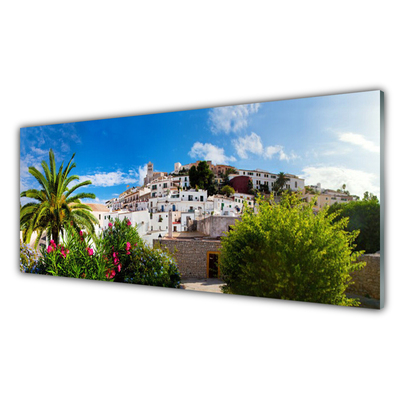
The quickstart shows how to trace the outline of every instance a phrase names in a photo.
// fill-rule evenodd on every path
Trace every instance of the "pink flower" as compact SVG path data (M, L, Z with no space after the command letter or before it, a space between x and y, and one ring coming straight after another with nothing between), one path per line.
M104 271L106 272L106 278L108 279L112 279L115 275L116 274L114 270L108 270Z
M62 249L61 252L61 253L64 259L66 256L66 255Z
M118 265L118 272L122 271L121 270L121 265Z
M127 255L130 255L130 252L128 250Z
M113 258L116 258L117 257L115 251L113 254Z
M130 242L127 242L126 246L126 250L129 251L131 247L131 246Z
M115 266L116 265L119 263L119 259L115 258L113 262Z
M66 254L69 254L69 250L67 248Z
M48 246L47 251L49 253L53 251L53 247L52 246Z
M83 232L82 229L79 233L80 236L83 236Z
M136 248L137 244L137 243L135 243L134 245Z
M89 256L92 256L93 254L93 249L89 248L87 248L87 249Z
M129 219L127 222L128 227L129 226L131 226L131 223Z
M112 223L111 222L107 225L111 228L112 227Z

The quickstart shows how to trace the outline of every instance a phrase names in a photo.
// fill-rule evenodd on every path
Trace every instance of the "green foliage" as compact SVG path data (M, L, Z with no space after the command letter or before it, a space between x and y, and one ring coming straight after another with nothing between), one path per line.
M112 260L112 267L109 272L110 276L117 282L135 283L154 286L173 287L179 287L181 278L174 259L167 250L153 249L144 244L140 238L136 230L126 218L122 221L118 220L109 223L109 227L102 233L102 238L104 242L104 251L108 260Z
M315 215L312 209L312 203L306 204L301 202L297 194L284 193L280 203L276 204L273 199L267 202L257 198L257 212L246 209L243 217L222 240L220 267L226 285L223 289L226 293L341 305L359 305L356 300L347 298L344 293L349 284L351 271L362 268L365 264L356 262L359 253L353 251L353 242L358 232L345 232L346 220L334 222L335 214L330 215L324 210Z
M287 181L291 180L290 179L286 177L284 173L282 172L280 172L276 180L273 185L272 190L278 195L282 194L282 191L283 193Z
M206 190L208 191L208 195L212 195L216 193L217 188L214 179L214 175L208 165L206 161L200 161L197 167L196 166L192 166L189 171L189 178L190 186L193 188L197 187L197 188Z
M79 180L79 176L75 175L69 176L70 172L77 165L72 162L75 155L74 153L67 166L63 170L63 162L57 172L53 150L49 150L49 165L43 160L41 164L45 175L32 166L28 170L32 176L34 176L42 190L31 189L20 193L20 197L27 197L35 200L26 204L20 209L20 228L23 232L23 242L29 243L32 233L37 231L38 235L35 244L36 248L43 232L47 232L48 239L52 238L57 245L59 238L59 234L63 232L65 226L71 224L78 229L84 228L90 232L94 232L94 225L98 223L95 217L91 214L89 206L81 203L81 199L86 198L95 198L95 195L90 193L73 193L79 188L92 184L89 180L77 184L70 188L69 185L75 180Z
M227 185L226 184L223 188L222 186L221 193L226 195L229 196L235 193L235 191L231 186Z
M48 248L43 250L41 258L35 258L35 266L23 269L27 272L32 272L58 276L97 280L102 280L168 287L179 287L181 278L175 261L168 251L149 247L143 243L136 230L127 219L122 221L118 220L109 223L108 227L98 237L84 232L77 232L73 227L66 227L65 241L57 246L52 239ZM21 260L21 266L29 263Z
M249 179L247 187L247 193L250 194L255 195L256 192L253 186L253 183L251 179Z
M101 237L104 243L104 254L106 255L107 259L112 261L112 267L110 270L110 274L114 277L115 281L124 282L124 271L130 261L130 254L133 248L142 242L142 241L135 227L132 226L131 222L127 219L121 220L117 219L109 222L107 229L102 232Z
M266 184L260 184L260 192L266 194L270 194L269 182L264 183Z
M124 282L145 285L177 288L180 284L181 277L175 261L171 255L167 250L154 248L153 249L142 243L141 243L133 248L127 265L124 269Z
M335 213L334 221L338 221L342 218L346 218L350 221L345 229L350 232L355 231L359 231L360 232L355 241L356 249L365 251L367 253L374 253L380 249L380 205L376 196L367 192L364 196L364 200L349 202L345 204L341 204L337 203L330 206L328 210L328 214Z
M73 227L65 227L66 234L62 244L57 245L52 239L47 249L42 250L42 257L41 261L44 273L49 275L96 280L112 280L113 276L108 273L113 266L111 260L104 256L105 253L104 242L94 235L88 234L82 231L77 232Z

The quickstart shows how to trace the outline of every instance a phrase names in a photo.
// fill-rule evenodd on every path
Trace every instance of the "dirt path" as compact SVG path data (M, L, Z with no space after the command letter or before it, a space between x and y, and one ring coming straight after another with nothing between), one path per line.
M221 280L217 279L189 279L185 280L182 280L182 284L181 285L182 289L189 290L208 292L218 293L222 293L221 290L220 286L224 284L225 283Z

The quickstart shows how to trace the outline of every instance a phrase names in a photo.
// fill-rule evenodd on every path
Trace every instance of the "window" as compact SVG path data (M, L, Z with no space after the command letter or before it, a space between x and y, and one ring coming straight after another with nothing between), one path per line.
M157 185L152 185L152 190L156 190L157 189Z
M202 201L204 201L204 196L200 196L200 201L204 202Z
M163 188L167 188L167 183L164 183L163 186Z

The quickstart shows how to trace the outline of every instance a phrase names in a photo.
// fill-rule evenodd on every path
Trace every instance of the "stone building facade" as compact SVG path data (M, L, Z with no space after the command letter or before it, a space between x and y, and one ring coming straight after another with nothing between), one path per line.
M162 247L166 248L173 254L176 259L178 268L183 279L193 278L198 279L205 279L209 277L209 273L210 261L213 257L218 256L221 245L221 240L211 240L194 238L184 239L162 238L164 239L153 239L153 248L157 243Z

